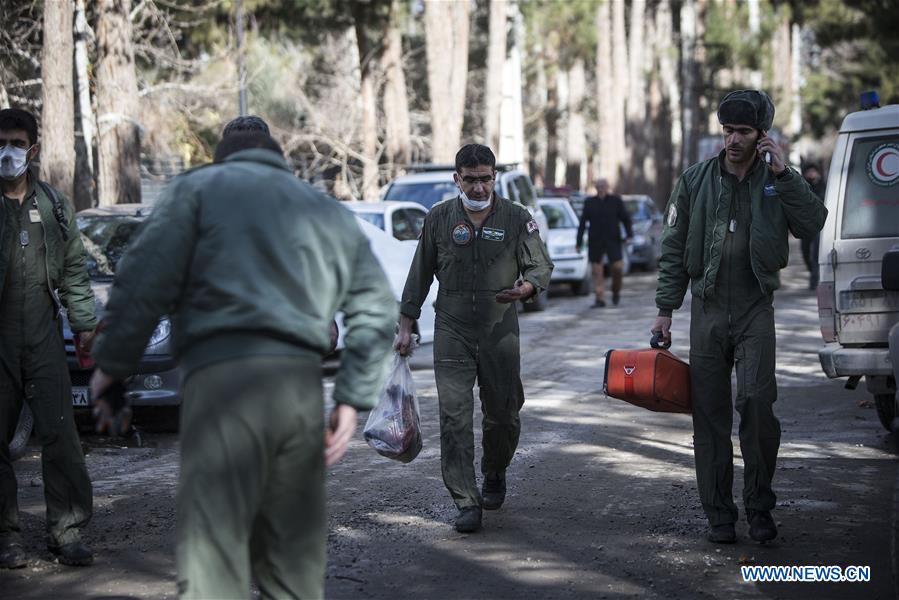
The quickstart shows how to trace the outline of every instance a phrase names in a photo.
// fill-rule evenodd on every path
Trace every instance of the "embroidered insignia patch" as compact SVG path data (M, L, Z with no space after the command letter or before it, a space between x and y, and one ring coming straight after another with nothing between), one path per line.
M677 208L675 203L671 203L668 213L667 222L668 227L675 227L677 220Z
M766 184L764 187L764 196L769 197L777 195L776 193L774 184Z
M530 234L536 231L538 231L539 228L537 223L535 220L531 219L532 220L528 221L526 225L528 233Z
M459 222L452 228L452 237L453 243L459 246L466 246L470 244L474 236L473 228L467 223L463 222Z
M481 231L481 238L485 240L494 241L500 242L504 240L504 230L484 227Z

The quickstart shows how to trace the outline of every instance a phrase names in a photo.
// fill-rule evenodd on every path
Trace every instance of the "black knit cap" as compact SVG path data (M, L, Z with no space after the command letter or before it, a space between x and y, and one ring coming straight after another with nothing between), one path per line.
M726 95L719 105L717 113L719 124L746 125L759 130L767 131L772 127L775 111L773 103L766 92L758 90L736 90Z

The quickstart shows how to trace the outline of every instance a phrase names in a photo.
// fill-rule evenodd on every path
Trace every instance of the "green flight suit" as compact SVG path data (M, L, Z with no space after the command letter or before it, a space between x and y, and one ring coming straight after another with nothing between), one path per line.
M330 351L330 323L336 312L344 313L344 347L332 397L334 402L366 410L374 406L385 375L396 323L396 300L355 216L336 201L296 178L281 155L266 149L248 149L231 154L223 162L191 171L172 180L120 264L93 355L100 369L120 379L134 372L148 339L161 314L171 315L175 353L184 374L176 547L179 595L184 598L247 598L252 575L265 598L319 598L323 596L326 540L321 357Z
M42 447L42 470L46 508L46 528L49 546L59 546L80 540L80 531L90 520L92 513L92 490L73 416L71 385L57 308L49 287L47 247L56 250L61 238L58 223L48 211L49 199L30 184L24 202L5 197L0 198L0 234L3 270L0 281L0 433L0 538L20 540L17 498L17 484L9 453L8 443L14 433L23 402L27 403L33 415L36 436ZM76 272L80 266L79 284L87 280L82 265L67 263L65 268ZM83 330L94 324L77 323ZM72 240L80 249L81 241Z
M501 304L494 299L497 292L514 286L519 277L533 284L538 293L548 286L553 266L537 230L537 224L525 208L495 196L494 205L480 228L476 230L465 212L460 197L434 205L427 216L402 297L400 313L416 320L435 276L439 283L436 311L434 352L435 372L440 410L441 446L441 465L444 482L458 508L480 506L481 500L474 473L473 386L477 379L480 390L483 453L481 467L483 473L500 473L509 465L517 447L520 431L519 412L524 402L520 371L519 330L515 303Z
M744 467L743 501L748 511L771 511L777 499L771 487L780 441L780 425L772 409L777 397L775 374L775 336L773 294L763 292L753 271L749 252L751 213L750 178L739 182L732 174L724 173L725 184L730 188L728 226L721 248L722 256L713 294L706 298L694 298L691 308L690 361L693 396L694 448L698 488L703 508L711 525L736 522L738 514L732 495L733 477L733 448L731 438L734 405L740 416L739 435ZM736 365L737 398L734 404L731 400L731 375Z

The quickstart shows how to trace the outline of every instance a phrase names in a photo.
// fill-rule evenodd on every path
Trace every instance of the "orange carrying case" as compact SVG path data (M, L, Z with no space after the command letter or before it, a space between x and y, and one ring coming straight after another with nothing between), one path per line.
M604 383L603 390L607 395L653 411L692 414L690 376L689 365L665 349L659 347L639 350L609 350L606 355Z

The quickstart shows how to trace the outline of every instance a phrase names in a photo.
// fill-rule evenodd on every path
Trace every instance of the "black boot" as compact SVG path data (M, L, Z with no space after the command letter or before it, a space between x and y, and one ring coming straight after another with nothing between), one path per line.
M749 525L749 536L754 540L760 542L765 542L776 538L778 533L776 525L769 511L748 511L747 518Z
M26 567L26 558L24 550L21 544L15 541L0 542L0 569L14 569Z
M477 531L481 528L482 518L482 511L480 507L474 506L469 506L461 509L455 520L455 529L461 533L472 533Z
M93 553L86 545L79 541L57 546L48 546L48 550L53 554L57 556L59 563L71 566L88 566L92 564L93 560Z
M711 524L708 535L708 540L714 543L732 544L736 542L736 538L735 527L733 523L724 523L726 524L712 525Z
M482 505L485 510L496 510L500 508L504 502L506 491L506 485L505 470L493 476L485 475L482 487Z

